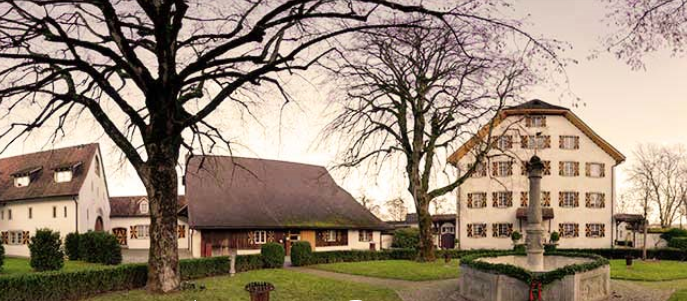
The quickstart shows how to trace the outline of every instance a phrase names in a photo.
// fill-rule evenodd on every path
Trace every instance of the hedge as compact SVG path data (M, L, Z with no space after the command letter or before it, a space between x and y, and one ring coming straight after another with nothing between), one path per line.
M666 240L669 244L673 238L687 237L687 230L683 229L676 228L672 228L660 234L660 238Z
M66 254L69 259L73 261L81 259L80 258L79 244L80 234L75 232L74 232L66 235L65 239L64 248Z
M230 257L207 257L209 258L190 259L180 260L180 265L181 277L186 280L206 277L220 275L229 273L230 265Z
M285 256L285 251L284 247L280 244L271 242L266 244L262 245L261 249L261 253L264 263L264 268L281 268L284 266Z
M687 251L687 237L674 237L669 241L668 245L669 247L679 249L683 251Z
M39 272L46 271L60 270L64 265L64 255L61 249L61 245L60 234L49 229L38 229L33 237L31 237L29 246L30 254L30 265L34 270Z
M89 231L89 232L79 235L79 258L87 262L94 263L99 263L109 265L116 265L122 262L121 248L115 236L109 233Z
M608 259L625 259L628 255L635 258L642 258L642 249L616 248L614 249L557 249L561 252L573 252L597 254ZM655 259L666 260L684 261L687 260L687 251L674 248L659 248L657 249L647 249L647 257Z
M0 246L0 270L1 272L4 264L4 258L5 252L4 247L1 243Z
M608 260L598 255L592 254L561 252L553 252L549 255L572 257L592 258L594 261L570 265L552 271L541 273L535 273L520 267L512 265L491 263L476 259L491 257L513 255L524 256L525 254L521 252L507 251L495 251L493 252L480 253L466 256L461 259L461 266L466 266L478 270L486 272L494 272L521 280L529 284L534 281L539 282L543 285L549 284L557 280L563 279L566 276L595 269L609 264Z
M420 238L419 229L417 228L401 228L403 229L398 229L394 231L392 243L392 247L395 248L416 249L418 247Z
M297 266L302 266L307 265L310 263L312 255L312 249L310 243L306 241L297 241L292 244L291 251L291 261L292 265Z
M260 269L264 268L264 262L262 257L259 253L254 255L245 255L237 256L236 259L235 268L237 272L243 272Z

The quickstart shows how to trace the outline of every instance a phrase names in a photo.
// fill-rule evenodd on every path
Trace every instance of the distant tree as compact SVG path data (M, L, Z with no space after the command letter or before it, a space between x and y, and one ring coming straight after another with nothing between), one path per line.
M408 209L403 199L399 197L386 202L385 205L386 210L392 221L404 221L408 212Z
M645 68L643 58L649 54L664 49L670 51L677 56L684 56L687 50L687 2L683 0L606 0L611 11L607 17L612 22L611 26L616 26L620 29L606 40L608 50L635 69Z
M377 202L377 201L373 199L363 195L359 200L359 201L366 209L379 218L381 218L381 207Z
M440 197L433 199L430 203L430 211L431 213L433 210L433 214L447 214L450 210L450 205L451 205L448 199L444 197Z

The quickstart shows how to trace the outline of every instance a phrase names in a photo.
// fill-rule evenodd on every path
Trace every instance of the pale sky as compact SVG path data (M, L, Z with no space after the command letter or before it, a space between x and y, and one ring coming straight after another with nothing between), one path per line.
M598 133L628 157L628 161L618 167L618 189L625 184L624 169L630 164L634 147L639 143L651 143L664 144L687 143L687 78L687 58L674 58L667 52L647 57L647 71L634 71L608 53L590 61L588 57L593 51L604 49L599 40L615 29L606 27L604 7L597 0L518 0L513 4L518 16L531 15L524 29L533 34L565 41L573 45L573 50L564 52L563 56L578 60L580 64L568 66L566 70L570 85L544 86L533 89L525 98L538 98L554 104L570 107L572 103L569 91L582 100L573 111ZM236 115L228 105L215 115L216 122L237 144L233 149L234 155L310 163L331 167L335 165L336 145L320 145L318 135L332 117L324 113L329 106L327 80L316 73L310 72L291 79L287 86L298 103L288 105L281 111L282 100L276 95L264 95L265 105L255 110L259 123L246 116L245 120L230 117ZM100 142L106 165L110 196L146 194L133 169L121 163L121 154L92 120L85 120L67 133L68 137L48 145L43 135L35 135L7 150L1 157L82 143ZM347 174L334 173L337 182L357 197L364 193L377 200L384 201L405 194L405 184L398 178L375 179L359 172ZM409 201L410 212L415 210Z

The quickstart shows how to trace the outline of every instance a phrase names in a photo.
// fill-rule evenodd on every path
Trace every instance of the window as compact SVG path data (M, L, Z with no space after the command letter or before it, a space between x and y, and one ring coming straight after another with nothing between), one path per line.
M484 164L482 163L474 163L476 164L475 169L472 175L472 177L485 177L486 175L486 169Z
M139 207L141 214L148 214L149 210L149 203L146 201L142 201L139 206Z
M149 225L137 225L135 226L136 230L136 238L139 239L149 239Z
M510 237L513 229L513 225L509 223L497 223L492 225L493 229L493 237L503 238Z
M24 238L24 232L22 231L9 231L9 244L12 245L19 245L23 244Z
M66 219L67 215L67 206L64 206L63 211L64 216Z
M605 172L604 171L604 164L600 163L587 163L586 173L588 177L604 177Z
M503 177L506 176L511 176L512 174L512 168L513 162L511 161L500 161L498 162L493 162L493 169L494 167L493 174L495 176Z
M373 241L373 232L368 230L361 230L358 232L359 236L359 242L369 242Z
M578 199L578 195L580 195L576 192L568 191L564 191L559 193L559 206L561 207L565 207L570 208L577 207L579 202Z
M12 220L12 211L10 208L8 211L8 220Z
M579 162L565 161L559 163L559 175L564 176L578 176L579 172Z
M28 210L28 218L31 219L32 219L32 215L33 211L32 212L32 207L29 207Z
M501 135L503 136L499 136L497 140L497 148L503 150L512 148L512 137L514 136L508 135Z
M476 192L474 193L468 193L468 208L484 208L487 206L486 193L487 192Z
M597 238L604 237L605 235L605 225L603 224L597 223L593 223L591 224L587 224L586 227L586 237Z
M530 135L528 139L529 143L528 144L528 149L540 149L549 148L550 146L550 136L538 136Z
M95 172L97 176L100 176L100 161L98 156L96 156L95 159Z
M486 224L482 223L473 223L467 225L468 237L481 238L486 237Z
M58 207L54 206L52 207L53 217L54 218L58 217L57 216L57 208Z
M559 224L559 230L561 237L568 238L578 237L578 224L572 223L561 223L563 224Z
M546 125L546 123L545 116L537 115L533 116L529 116L529 122L527 126L532 127L545 127Z
M451 225L446 225L448 226L443 226L441 229L441 233L444 234L451 234L455 233L455 227Z
M73 174L71 170L67 170L65 171L56 171L54 175L55 182L58 183L70 182L72 180Z
M267 241L267 232L265 231L254 231L254 240L255 244L265 244Z
M327 242L336 242L337 239L336 230L329 230L325 232L325 239L323 239Z
M590 192L586 194L586 207L591 208L604 208L605 206L605 194L603 193L594 192Z
M30 177L28 176L17 176L19 177L14 177L14 186L17 187L25 187L29 185L30 183Z
M501 192L497 192L493 193L494 200L492 206L498 208L504 208L511 207L512 205L512 192L506 191L499 191Z
M1 210L0 213L0 220L4 220L4 210Z
M566 149L570 150L575 149L579 149L579 136L575 136L563 135L559 137L559 148L562 149Z

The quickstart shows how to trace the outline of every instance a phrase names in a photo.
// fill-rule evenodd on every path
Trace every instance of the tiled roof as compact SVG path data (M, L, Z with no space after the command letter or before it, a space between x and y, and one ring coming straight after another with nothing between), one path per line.
M140 203L145 200L146 201L148 200L146 196L130 196L110 197L110 217L142 217L149 216L149 213L141 213L140 208ZM178 196L177 210L180 211L187 205L187 201L185 196L182 195Z
M98 151L98 144L87 144L10 157L0 159L0 203L14 201L53 197L75 196L79 193L94 156ZM54 179L54 171L64 169L65 166L75 166L72 181L57 184ZM14 187L14 176L30 176L31 181L27 187Z
M215 156L189 157L185 179L187 197L190 201L188 207L189 223L191 227L204 229L244 229L248 228L299 229L385 229L389 227L363 207L347 192L338 185L324 167L290 162L249 158Z

